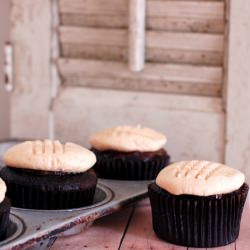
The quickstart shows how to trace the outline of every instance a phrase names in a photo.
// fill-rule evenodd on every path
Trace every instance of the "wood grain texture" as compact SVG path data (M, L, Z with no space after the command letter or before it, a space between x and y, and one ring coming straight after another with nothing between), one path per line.
M170 49L148 48L146 51L145 59L147 62L166 63L188 64L199 65L218 66L222 66L223 58L223 52L217 52L197 51L193 50L187 51ZM102 60L119 61L128 62L128 48L124 47L99 45L80 44L70 43L62 43L61 46L61 53L62 57L73 58L79 58Z
M84 75L88 77L117 77L129 79L138 79L142 78L151 80L155 79L157 80L182 81L208 84L221 83L222 75L222 71L220 67L192 66L186 65L164 64L152 64L148 63L142 73L136 74L133 73L128 70L125 63L120 63L108 61L86 60L68 59L62 58L58 60L58 65L62 76L64 75L73 76L80 75L78 76Z
M146 28L149 30L169 31L182 32L188 32L209 33L222 34L224 30L224 20L220 19L211 19L206 17L198 19L194 18L178 17L154 17L156 16L149 17L149 15L146 19ZM71 13L61 13L61 25L66 26L80 26L100 28L118 28L127 29L128 25L128 15L99 15Z
M149 29L174 31L218 33L223 33L224 25L224 1L167 1L151 0L147 1L146 26ZM93 27L126 28L128 27L128 5L126 0L120 0L117 1L113 0L106 1L100 0L84 1L78 0L66 1L68 0L60 0L59 2L62 24L66 25L89 26Z
M249 224L250 214L250 200L248 196L243 213L240 234L236 242L226 246L214 248L188 248L170 244L163 241L156 237L152 228L150 203L148 198L137 203L136 208L133 213L126 233L124 238L121 242L121 249L149 250L154 249L161 250L165 249L170 250L212 250L248 250L250 241L249 240L250 228ZM122 229L121 224L123 224L123 229L125 229L125 223L121 223L124 219L128 210L120 212L99 220L87 231L75 236L62 239L58 239L52 249L55 250L65 249L67 247L73 250L79 250L84 248L91 249L117 249L117 241L119 240ZM112 237L108 237L111 235L112 233Z
M227 114L226 121L227 124L226 129L226 149L225 162L230 165L240 169L246 174L248 182L250 181L250 167L249 169L250 161L250 128L249 124L250 110L249 99L250 101L250 73L249 69L250 61L250 52L249 48L250 38L250 33L248 32L250 28L250 18L249 14L250 10L250 3L246 0L230 1L229 15L230 19L229 28L229 42L228 46L229 51L228 60L226 99L226 110Z
M232 243L228 245L220 247L210 248L206 248L209 250L237 250L235 241L234 243ZM237 249L241 250L241 248L239 248Z
M81 86L118 89L140 91L148 91L174 93L186 93L199 95L220 96L221 86L222 72L220 67L213 67L165 64L153 64L147 63L143 71L135 74L129 71L126 63L122 63L107 61L86 60L68 59L63 59L63 58L58 61L59 70L64 84L74 86Z
M207 17L215 19L223 19L224 9L224 2L222 1L218 2L210 1L171 1L153 0L149 0L147 5L148 15L151 16L183 16L191 18L205 18Z
M147 16L170 16L181 17L200 18L223 19L224 11L224 1L180 1L170 1L148 0L147 3ZM112 15L116 13L118 15L126 15L128 12L128 8L127 1L123 0L111 0L107 1L103 0L73 0L69 1L65 0L59 0L59 5L61 13L75 13L100 15Z
M224 148L224 115L221 108L221 100L218 98L194 97L177 95L157 94L136 92L92 89L73 87L63 87L54 107L55 119L55 136L62 141L73 141L84 145L89 146L88 142L90 135L104 128L116 126L122 124L139 124L146 125L162 132L167 135L168 139L167 149L172 157L172 160L191 159L205 159L217 161L222 161Z
M15 138L46 138L48 135L48 109L50 97L50 0L38 0L34 2L33 0L12 0L11 18L12 22L11 38L14 48L14 80L15 88L11 98L11 136Z
M146 48L176 49L183 50L200 51L219 52L223 52L224 39L223 35L216 34L212 34L182 33L168 32L152 31L147 31L146 34L147 39L146 42ZM83 27L73 27L61 26L59 30L60 34L60 39L61 43L80 44L103 45L110 46L127 47L128 35L128 31L121 29L99 29Z
M136 208L130 223L126 234L122 243L121 250L131 249L140 250L151 250L155 249L156 250L160 249L183 250L187 250L187 247L182 247L171 244L163 241L156 236L153 230L152 224L152 220L151 209L150 204L141 206L140 203Z
M118 249L126 226L131 212L131 208L128 208L116 213L100 219L95 222L92 227L81 233L77 235L69 237L56 239L56 242L51 249L54 250L63 250L67 249L76 250L85 249L94 250L111 249L109 250Z
M250 197L248 194L248 198L245 205L243 212L241 224L241 228L239 237L236 242L236 249L239 250L248 250L250 245L250 237L249 239L250 231L250 222L249 224L250 218Z
M7 93L5 88L6 88L4 76L5 71L3 66L5 61L4 54L5 56L4 50L5 42L9 40L8 34L10 26L9 16L10 10L10 3L7 1L1 1L0 6L0 66L0 112L1 116L0 135L0 139L5 139L10 137L10 97L9 93Z

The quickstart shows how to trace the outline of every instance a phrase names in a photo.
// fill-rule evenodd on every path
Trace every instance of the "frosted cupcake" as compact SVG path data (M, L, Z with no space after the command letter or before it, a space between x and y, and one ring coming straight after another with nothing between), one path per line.
M241 216L249 187L244 181L244 174L237 170L221 164L205 161L183 161L171 165L161 171L157 177L156 183L149 185L149 194L152 210L153 227L155 232L159 237L168 242L179 245L191 247L216 247L226 245L236 240L239 234Z
M12 199L12 205L16 207L38 209L64 209L81 207L92 204L97 182L97 178L95 172L90 168L96 163L96 157L92 152L78 145L71 143L62 144L58 141L44 140L46 141L29 141L16 145L8 150L3 158L6 165L0 172L1 176L7 184L7 195Z
M6 236L6 234L9 222L10 207L11 205L9 199L5 196L6 192L6 186L3 180L0 177L0 240L3 240Z
M126 126L120 126L118 127L112 128L101 131L94 135L90 138L91 150L97 155L97 162L94 167L99 177L111 179L130 180L146 180L155 179L160 170L168 164L170 158L165 149L163 148L167 140L164 135L149 128L137 126L138 127Z

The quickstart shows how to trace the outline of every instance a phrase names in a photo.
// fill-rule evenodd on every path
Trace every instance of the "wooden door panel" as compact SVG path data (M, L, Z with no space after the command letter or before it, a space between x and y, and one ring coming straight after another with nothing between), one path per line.
M50 14L50 0L38 0L34 2L33 0L12 0L11 18L12 22L11 41L13 45L14 75L14 90L11 96L11 136L15 138L41 138L48 137L48 124L49 114L50 92L50 24L51 17Z
M224 115L221 109L220 99L216 98L209 98L194 97L190 99L185 96L127 92L123 91L103 90L97 90L73 87L62 88L54 108L55 120L55 137L65 141L75 141L84 145L88 145L89 136L95 132L101 129L122 124L139 124L148 126L156 129L166 134L168 138L167 148L173 157L173 160L190 159L205 159L217 161L223 161L224 142Z

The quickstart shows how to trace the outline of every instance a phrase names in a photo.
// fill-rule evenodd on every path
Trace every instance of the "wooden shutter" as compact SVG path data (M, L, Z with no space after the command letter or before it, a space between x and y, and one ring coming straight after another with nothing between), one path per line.
M69 86L78 86L113 89L172 93L219 97L222 93L224 37L225 24L224 1L204 0L189 1L185 0L146 0L146 61L145 68L139 73L130 72L128 65L128 16L129 12L128 5L128 0L59 0L60 23L59 36L61 51L61 57L58 64L63 83Z

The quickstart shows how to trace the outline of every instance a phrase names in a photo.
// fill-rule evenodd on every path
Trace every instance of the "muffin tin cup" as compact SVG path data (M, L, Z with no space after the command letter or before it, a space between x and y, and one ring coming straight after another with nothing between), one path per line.
M0 250L19 249L46 249L53 244L55 238L79 233L90 226L92 222L99 218L115 212L128 205L143 198L147 197L147 186L152 181L123 181L99 179L94 197L93 205L78 208L66 209L45 210L37 209L30 209L11 207L10 222L7 231L7 236L4 240L0 240Z
M6 237L8 225L9 225L9 221L10 207L10 202L8 198L6 196L5 198L0 204L0 240L4 239Z
M155 179L158 174L165 166L169 164L169 157L161 158L158 157L147 161L143 161L135 159L128 159L124 158L120 159L116 158L111 159L103 158L99 154L98 160L94 167L98 177L103 178L109 179L126 180L151 180Z
M239 234L241 216L249 188L247 184L243 184L239 190L223 195L202 197L190 195L181 195L179 196L173 195L160 188L154 183L149 185L149 194L152 211L152 215L153 229L158 237L168 242L179 245L191 247L216 247L226 245L236 240Z

